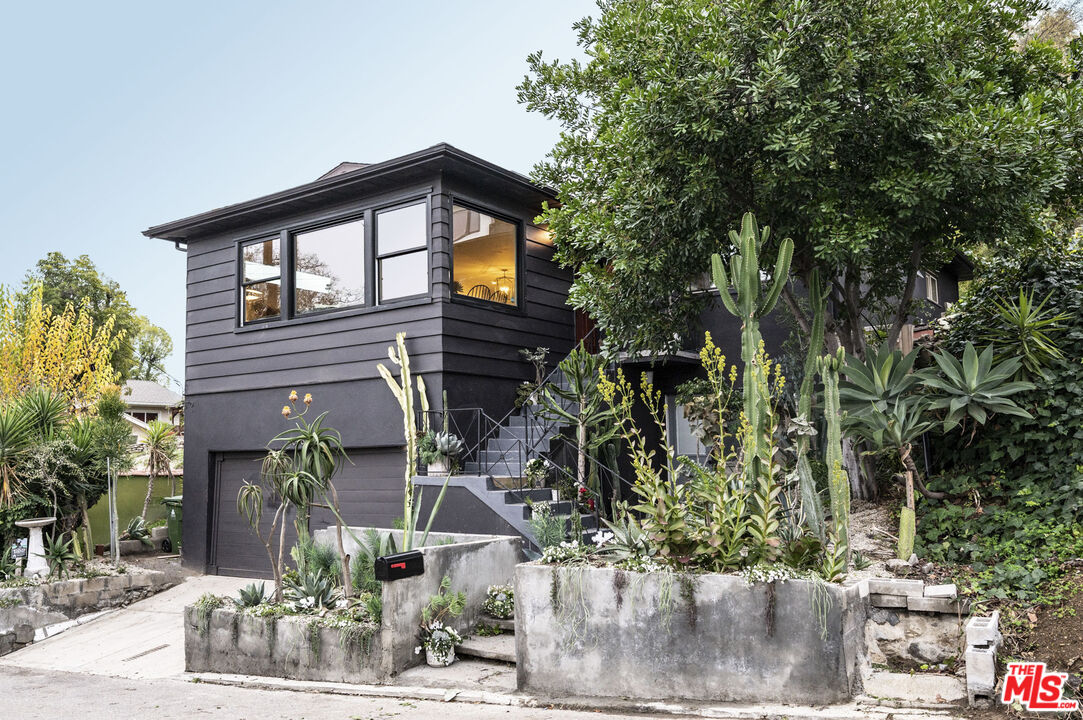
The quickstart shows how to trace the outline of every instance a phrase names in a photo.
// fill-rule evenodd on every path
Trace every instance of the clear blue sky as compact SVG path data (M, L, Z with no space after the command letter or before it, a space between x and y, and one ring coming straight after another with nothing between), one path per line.
M596 10L588 0L434 2L192 2L21 3L4 5L0 47L3 111L0 115L0 213L5 225L0 283L13 286L47 251L89 255L103 273L119 282L139 311L172 334L176 350L165 366L173 377L183 378L184 256L167 243L142 237L146 227L311 181L341 161L375 162L445 141L510 169L527 173L555 142L557 126L517 104L515 86L526 72L526 54L538 49L563 60L578 54L572 22Z

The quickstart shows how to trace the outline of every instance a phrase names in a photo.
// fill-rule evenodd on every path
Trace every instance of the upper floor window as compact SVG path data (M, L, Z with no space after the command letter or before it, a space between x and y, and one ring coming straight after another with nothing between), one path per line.
M453 285L455 293L478 299L514 306L518 304L517 261L518 246L516 225L470 208L455 205L453 209Z
M295 310L297 314L364 304L364 219L351 221L296 234L294 241L294 255L293 276Z
M924 291L924 298L929 301L936 304L940 303L938 279L937 275L920 270L917 274L917 289Z
M426 203L418 203L380 212L376 216L376 237L377 271L379 286L379 302L426 294L429 288Z
M244 323L277 318L281 316L281 261L279 239L275 238L246 243L242 247L242 261L243 265L241 286Z

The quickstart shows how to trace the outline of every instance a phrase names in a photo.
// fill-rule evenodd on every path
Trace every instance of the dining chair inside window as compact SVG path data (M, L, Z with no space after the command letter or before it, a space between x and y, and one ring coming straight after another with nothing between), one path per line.
M488 286L481 284L477 284L470 288L468 292L468 296L480 299L487 300L493 299L493 293Z

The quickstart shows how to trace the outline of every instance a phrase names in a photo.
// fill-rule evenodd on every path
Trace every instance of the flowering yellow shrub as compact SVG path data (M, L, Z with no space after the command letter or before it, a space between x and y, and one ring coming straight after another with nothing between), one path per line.
M0 402L6 402L32 387L45 387L63 394L77 410L90 407L108 386L116 384L119 375L109 361L123 338L123 332L114 332L112 317L96 328L86 301L78 305L69 303L63 312L58 314L42 303L42 291L40 285L30 296L26 306L20 306L14 294L0 291Z

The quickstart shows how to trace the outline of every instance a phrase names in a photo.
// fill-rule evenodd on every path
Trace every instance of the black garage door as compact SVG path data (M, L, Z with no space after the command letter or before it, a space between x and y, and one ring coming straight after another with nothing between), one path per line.
M211 563L217 574L266 577L271 577L270 562L265 549L247 523L246 519L237 513L237 494L245 480L258 482L261 454L230 453L219 456L216 473ZM402 514L402 508L405 458L402 449L389 449L350 451L349 462L344 463L334 479L343 515L349 524L390 528ZM324 509L314 507L309 528L315 530L334 524L334 516ZM274 514L273 501L268 498L262 519L263 533L267 533ZM288 550L296 540L292 513L288 520L286 540L286 561L289 562ZM274 547L277 554L277 537Z

